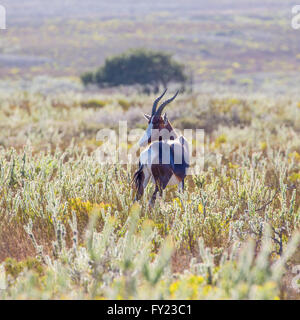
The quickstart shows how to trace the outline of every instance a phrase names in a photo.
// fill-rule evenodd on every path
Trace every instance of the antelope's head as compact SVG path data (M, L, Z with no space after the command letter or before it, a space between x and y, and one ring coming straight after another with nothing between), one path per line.
M171 132L172 128L167 117L166 112L162 117L162 112L165 107L177 97L178 93L178 90L177 92L172 98L167 100L163 103L157 108L158 104L167 91L167 89L166 89L161 96L157 98L154 102L151 115L145 114L144 115L148 122L148 126L143 137L139 140L139 144L141 147L145 146L151 142L159 140L161 130L166 129Z

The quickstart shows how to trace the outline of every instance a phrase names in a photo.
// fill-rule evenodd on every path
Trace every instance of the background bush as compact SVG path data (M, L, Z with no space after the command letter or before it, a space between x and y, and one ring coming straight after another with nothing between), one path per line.
M125 53L106 59L105 64L94 73L89 71L81 76L82 82L86 85L92 83L96 84L100 87L111 87L123 85L139 85L143 86L145 90L149 90L149 86L157 93L160 86L166 88L171 83L179 83L182 87L186 83L187 77L185 74L183 65L173 60L172 55L164 52L144 50L145 49L131 50Z

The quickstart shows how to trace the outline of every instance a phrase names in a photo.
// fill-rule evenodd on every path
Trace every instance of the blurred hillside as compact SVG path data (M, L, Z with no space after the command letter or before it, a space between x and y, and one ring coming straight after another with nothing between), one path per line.
M120 0L112 2L92 0L82 2L78 0L53 1L47 2L40 0L0 0L7 10L7 30L0 32L0 78L5 79L33 78L44 74L51 77L78 76L83 72L97 67L103 63L105 58L130 48L142 47L169 51L175 54L176 59L185 63L193 76L197 85L209 83L258 89L276 86L282 91L295 86L299 79L300 61L300 32L291 28L291 8L295 4L291 1L268 0L262 1L254 0L250 1L214 0L208 2L203 0L171 1L146 1Z

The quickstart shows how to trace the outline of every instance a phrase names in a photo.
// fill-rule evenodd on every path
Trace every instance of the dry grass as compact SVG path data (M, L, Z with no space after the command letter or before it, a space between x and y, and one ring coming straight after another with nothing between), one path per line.
M180 128L206 128L204 169L200 175L187 177L185 193L179 195L174 188L168 189L152 211L147 204L154 187L148 187L138 208L132 207L134 195L131 180L135 167L99 165L94 156L99 144L96 140L97 129L107 126L107 115L112 119L121 115L122 120L128 120L129 129L146 125L136 115L148 110L153 98L144 96L98 95L92 97L64 95L49 97L32 94L1 96L0 125L1 129L0 184L1 223L0 228L0 260L5 267L9 262L9 270L30 269L11 280L7 272L9 288L6 298L60 298L62 294L73 299L75 287L79 298L112 297L133 298L219 298L238 298L289 299L297 297L291 286L291 267L300 264L296 242L288 249L295 233L299 232L300 214L299 182L300 162L299 132L300 128L298 98L234 95L183 95L169 109L169 118ZM30 285L31 263L26 259L36 257L42 261L43 274L47 274L48 282L54 274L63 273L69 284L59 282L45 288L39 274L36 279L37 287ZM86 108L85 101L107 101L101 108ZM96 215L95 238L90 240L92 218ZM119 104L120 99L128 101L132 108L124 111ZM286 271L274 268L275 263L286 267ZM117 123L111 120L110 127L117 128ZM6 259L14 257L19 264ZM21 288L23 284L28 287L25 291ZM126 287L130 282L134 289ZM146 291L154 294L145 296Z

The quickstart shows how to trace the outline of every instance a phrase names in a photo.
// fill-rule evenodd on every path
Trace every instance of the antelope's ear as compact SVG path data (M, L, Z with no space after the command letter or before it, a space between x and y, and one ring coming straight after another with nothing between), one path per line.
M144 117L149 121L151 118L151 116L147 114L144 114Z
M165 124L169 123L168 122L167 114L165 113L163 117L164 121Z

